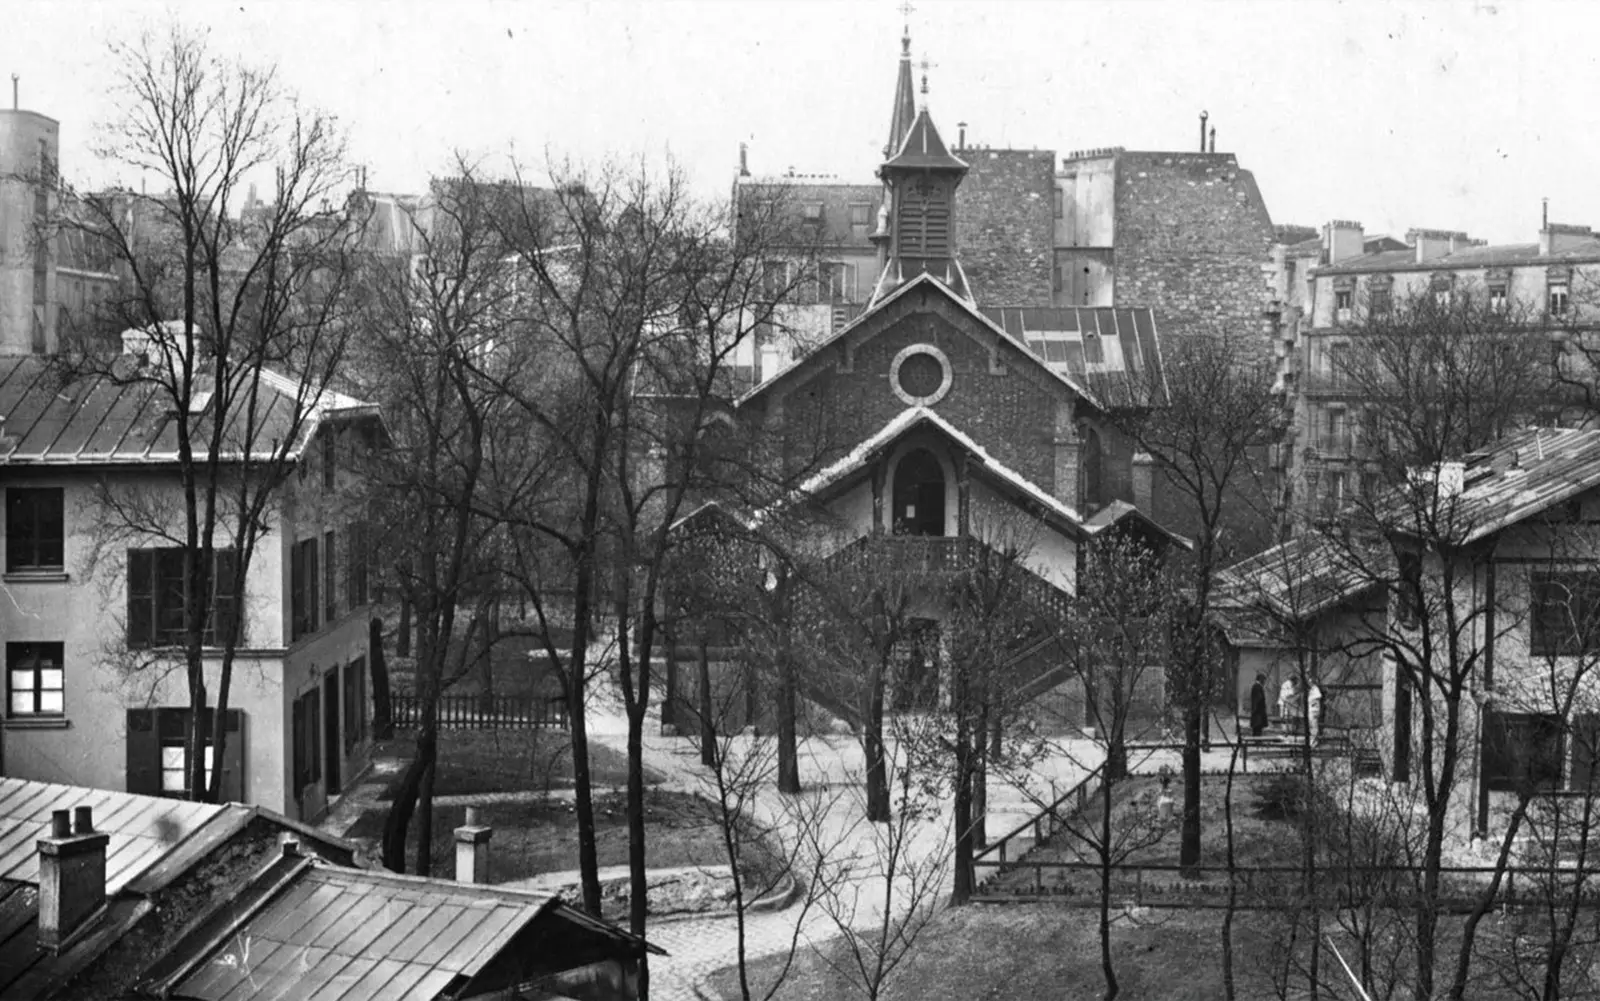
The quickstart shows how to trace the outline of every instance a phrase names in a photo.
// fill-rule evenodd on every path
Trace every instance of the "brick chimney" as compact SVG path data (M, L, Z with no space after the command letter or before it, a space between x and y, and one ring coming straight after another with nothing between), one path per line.
M1323 244L1324 256L1327 264L1333 265L1364 255L1364 239L1363 228L1360 222L1335 220L1324 225L1323 232Z
M1566 224L1546 223L1540 232L1540 255L1545 256L1566 251L1576 246L1594 241L1595 236L1590 226Z
M1132 489L1134 506L1147 517L1154 518L1153 501L1154 460L1151 454L1142 451L1134 453L1131 460L1132 470Z
M487 871L489 844L493 828L481 823L479 808L468 806L463 826L456 828L454 834L456 849L456 881L481 884L488 881Z
M38 839L40 879L39 886L39 939L41 947L57 952L106 903L106 864L109 835L94 831L90 806L78 806L70 823L67 809L53 811L50 837Z

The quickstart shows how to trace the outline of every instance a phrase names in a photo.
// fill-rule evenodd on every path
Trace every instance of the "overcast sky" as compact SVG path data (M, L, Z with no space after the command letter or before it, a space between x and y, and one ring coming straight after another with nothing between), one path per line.
M1209 111L1220 151L1232 151L1256 177L1275 221L1317 225L1333 217L1359 220L1373 233L1418 227L1461 229L1496 242L1532 242L1546 195L1553 221L1600 224L1600 65L1600 4L1431 2L1089 2L916 0L910 20L914 56L930 58L930 108L949 141L964 120L969 143L1066 151L1112 145L1136 149L1192 149L1198 145L1198 113ZM896 0L522 2L382 0L162 4L9 0L0 19L0 73L21 76L21 106L62 120L63 170L71 177L100 182L109 176L88 150L95 126L109 113L107 42L168 16L208 28L219 53L277 64L284 83L342 120L376 190L418 190L460 150L493 163L510 155L541 163L547 148L585 160L615 155L677 158L708 197L725 193L744 140L757 173L788 169L870 179L886 134L903 20Z

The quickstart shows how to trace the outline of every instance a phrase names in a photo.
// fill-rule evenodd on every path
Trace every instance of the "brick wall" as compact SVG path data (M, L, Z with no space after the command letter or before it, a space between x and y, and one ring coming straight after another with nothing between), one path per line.
M1051 305L1054 256L1054 152L1047 150L993 150L968 148L956 152L971 168L957 191L957 253L979 304L998 306Z
M1271 299L1269 280L1275 229L1251 172L1241 169L1233 154L1130 152L1118 156L1116 188L1115 295L1117 304L1153 306L1163 337L1203 333L1249 338L1252 348L1271 356L1271 326L1263 315Z

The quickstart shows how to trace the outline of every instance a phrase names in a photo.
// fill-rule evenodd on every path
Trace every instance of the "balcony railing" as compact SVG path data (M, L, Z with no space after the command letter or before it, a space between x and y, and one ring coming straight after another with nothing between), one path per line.
M1007 558L977 538L956 536L887 535L864 537L834 555L833 559L853 560L863 563L882 557L882 550L874 550L873 541L890 549L900 569L908 572L929 574L954 573L972 570L987 559L999 562ZM1058 619L1065 618L1070 608L1070 595L1031 570L1019 564L1010 570L1011 576L1004 585L1037 612Z

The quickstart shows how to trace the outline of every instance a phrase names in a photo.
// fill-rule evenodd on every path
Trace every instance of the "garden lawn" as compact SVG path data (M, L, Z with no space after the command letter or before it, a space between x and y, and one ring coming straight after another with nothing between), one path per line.
M914 942L906 959L885 982L879 1001L1055 1001L1099 998L1104 991L1095 911L1031 904L973 905L940 913ZM1148 910L1114 916L1112 950L1122 998L1131 1001L1207 1001L1224 998L1221 943L1221 910ZM1238 912L1233 929L1235 996L1242 1001L1283 996L1275 982L1286 958L1278 938L1285 934L1286 916L1267 912ZM840 998L865 997L859 979L840 974L854 967L848 952L838 940L822 945L823 956L803 947L772 1001L833 1001ZM1498 975L1508 970L1492 939L1478 952L1466 997L1472 1001L1496 1001L1513 995ZM1356 996L1336 961L1325 949L1322 955L1323 998L1348 1001ZM751 997L761 999L783 967L783 957L767 957L750 964ZM1454 918L1441 928L1438 978L1452 973L1460 921ZM731 1001L741 998L736 967L727 967L711 975L712 996ZM1289 997L1306 998L1303 972ZM1408 979L1414 967L1402 953L1400 971ZM1348 940L1339 947L1353 962Z
M443 730L440 734L434 796L470 795L503 792L534 792L573 788L571 737L566 729L534 728L494 730ZM595 791L626 785L626 756L601 743L589 742L590 780ZM377 745L374 757L392 754L409 757L414 753L414 737L407 735ZM646 767L644 779L647 786L663 780L659 774ZM399 776L380 798L390 800Z

